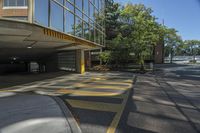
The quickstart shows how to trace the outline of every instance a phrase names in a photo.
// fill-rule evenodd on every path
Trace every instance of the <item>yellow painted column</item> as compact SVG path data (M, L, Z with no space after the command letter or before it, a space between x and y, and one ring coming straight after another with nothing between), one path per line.
M76 71L81 74L84 74L85 72L85 63L84 54L84 50L77 50L76 53Z

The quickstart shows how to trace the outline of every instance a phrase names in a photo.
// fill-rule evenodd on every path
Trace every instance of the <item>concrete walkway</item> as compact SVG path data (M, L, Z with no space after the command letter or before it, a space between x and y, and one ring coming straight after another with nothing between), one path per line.
M200 132L200 114L199 105L200 99L198 98L200 93L200 89L192 82L184 82L179 79L173 79L173 81L162 77L149 74L145 75L138 75L136 85L135 83L134 87L131 98L130 98L126 109L127 113L125 123L124 125L128 124L123 131L126 132L133 133L131 132L144 133L158 132L161 133L196 133ZM121 124L123 125L123 121Z
M62 101L57 98L53 98L48 96L35 95L27 94L19 94L12 92L1 92L0 95L0 133L74 133L79 133L81 132L75 121L72 116L68 109L63 105Z

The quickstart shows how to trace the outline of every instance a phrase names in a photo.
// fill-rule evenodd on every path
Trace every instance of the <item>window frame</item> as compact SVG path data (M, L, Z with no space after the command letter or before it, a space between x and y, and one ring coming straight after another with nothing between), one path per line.
M7 0L3 0L3 4L1 5L3 5L3 9L28 9L28 1L29 0L22 0L24 1L24 4L24 6L18 6L17 4L17 0L16 0L15 5L16 6L10 6L9 3L6 7L5 5L5 1ZM27 4L26 6L25 3ZM27 1L26 3L25 1L26 1ZM8 0L8 1L9 1L10 0Z

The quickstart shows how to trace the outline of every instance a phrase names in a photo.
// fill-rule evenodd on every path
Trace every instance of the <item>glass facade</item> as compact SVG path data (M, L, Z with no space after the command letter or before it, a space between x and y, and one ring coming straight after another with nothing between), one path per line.
M104 14L104 10L105 0L30 0L34 3L29 3L28 4L29 0L1 0L2 8L0 11L0 18L20 20L32 22L42 26L50 28L58 31L78 37L85 39L98 44L104 45L105 41L104 39L105 37L104 20L103 22ZM33 10L29 10L28 6L32 6ZM30 18L30 12L33 12Z
M104 23L103 19L104 15L104 1L106 0L33 0L35 1L34 6L34 23L36 23L43 26L52 28L53 29L85 39L99 44L104 45L105 41L104 42L105 34Z

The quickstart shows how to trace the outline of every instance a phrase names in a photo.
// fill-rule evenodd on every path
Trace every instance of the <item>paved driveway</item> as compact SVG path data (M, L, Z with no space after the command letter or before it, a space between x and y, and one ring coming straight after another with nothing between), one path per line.
M200 132L200 92L199 67L196 67L184 65L185 66L174 66L170 69L168 65L165 70L155 74L151 74L137 75L136 83L132 85L134 77L131 73L114 72L106 73L87 73L84 75L72 74L55 78L34 82L29 84L21 85L5 89L5 91L10 91L41 94L61 97L70 108L73 114L80 125L83 133L136 133L153 133L157 132L164 133L195 133Z
M161 67L162 71L156 72L156 75L152 74L138 75L136 84L135 84L131 94L131 97L128 102L124 115L124 120L120 124L124 132L130 132L128 133L136 132L149 133L153 132L168 133L195 133L200 132L200 81L199 77L200 71L200 66L184 65L172 65L172 67L168 66Z
M113 133L117 130L118 124L120 120L127 102L130 92L132 89L133 78L135 77L130 73L112 72L109 73L86 73L85 75L73 74L62 76L56 78L44 80L22 85L11 87L7 89L1 90L1 92L6 91L22 92L30 94L35 93L44 95L48 95L61 97L66 104L70 107L73 114L80 125L81 128L84 133Z

